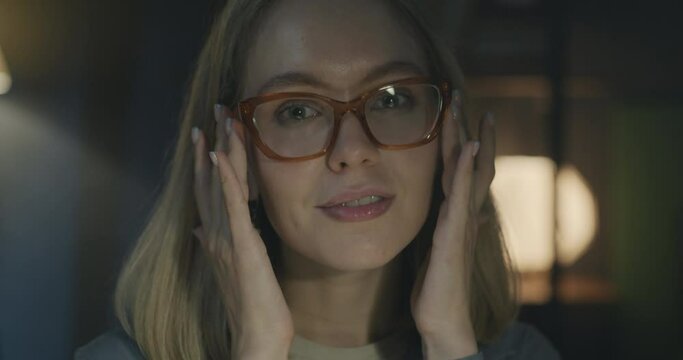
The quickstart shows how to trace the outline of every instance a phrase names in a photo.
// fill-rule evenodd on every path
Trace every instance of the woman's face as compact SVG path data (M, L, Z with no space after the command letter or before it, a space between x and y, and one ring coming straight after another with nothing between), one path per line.
M284 162L271 159L255 148L252 169L256 175L259 195L263 201L270 221L288 249L320 265L339 271L348 271L378 268L386 264L411 242L425 221L430 203L433 179L438 158L438 141L406 150L381 150L372 144L362 129L360 121L352 112L344 114L336 143L325 156L300 162ZM244 97L257 96L262 85L274 77L287 73L299 73L320 83L290 82L271 88L266 92L302 91L316 93L347 102L371 88L404 78L429 74L422 49L410 33L383 2L362 0L335 0L329 1L285 0L280 2L266 14L248 54L244 79ZM338 206L330 209L322 206L345 200L362 198L368 195L378 195L385 199L378 204L357 208ZM413 68L406 66L384 67L397 62L413 64Z

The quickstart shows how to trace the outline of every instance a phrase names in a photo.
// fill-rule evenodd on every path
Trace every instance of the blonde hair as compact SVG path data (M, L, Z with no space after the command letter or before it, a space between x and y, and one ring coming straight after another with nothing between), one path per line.
M252 34L259 18L274 0L237 0L229 2L217 18L199 58L185 104L174 155L167 172L165 185L146 226L125 263L118 280L114 302L116 314L123 328L137 343L147 359L224 359L230 357L230 337L225 310L210 267L198 242L193 239L192 231L199 221L193 191L193 148L190 138L191 127L196 126L203 130L210 143L214 137L213 104L221 102L233 105L242 91L239 85L249 43L247 34ZM480 228L475 250L471 288L470 312L478 342L492 341L516 316L516 285L498 223L495 208L489 197L482 210L489 219ZM409 0L388 1L398 9L403 19L411 22L416 35L421 37L434 71L462 90L463 80L453 54L429 29ZM417 239L405 250L413 253L411 267L414 271L423 259L431 241L428 229L424 240ZM463 134L469 134L466 121L462 121ZM436 193L435 202L440 198Z

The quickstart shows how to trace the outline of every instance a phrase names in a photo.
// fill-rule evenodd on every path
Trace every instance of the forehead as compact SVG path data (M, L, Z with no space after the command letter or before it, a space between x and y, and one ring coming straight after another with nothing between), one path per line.
M422 48L417 42L412 33L398 17L396 13L382 1L364 0L285 0L279 2L264 15L247 56L243 81L244 97L257 95L259 88L271 78L284 73L293 72L308 74L326 84L337 94L346 93L350 96L375 84L361 83L371 70L391 62L414 63L425 76L428 72ZM394 80L398 77L415 75L400 71L394 74L388 74L377 81Z

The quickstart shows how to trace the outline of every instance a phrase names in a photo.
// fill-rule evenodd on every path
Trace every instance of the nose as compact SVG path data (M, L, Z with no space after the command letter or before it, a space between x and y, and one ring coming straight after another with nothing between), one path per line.
M371 141L368 137L363 128L360 120L351 110L342 116L339 132L335 143L328 157L328 165L333 172L341 172L346 168L350 168L362 166L370 166L375 164L379 159L379 150Z

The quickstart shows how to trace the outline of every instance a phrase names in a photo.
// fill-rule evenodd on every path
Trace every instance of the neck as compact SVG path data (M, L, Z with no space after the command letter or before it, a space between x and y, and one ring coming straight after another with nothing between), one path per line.
M410 315L405 268L400 255L381 268L349 272L338 271L314 262L293 251L283 244L282 249L282 268L280 283L286 300L292 314L296 333L301 336L310 340L327 346L350 347L362 346L380 339L395 331L397 327L409 324Z

